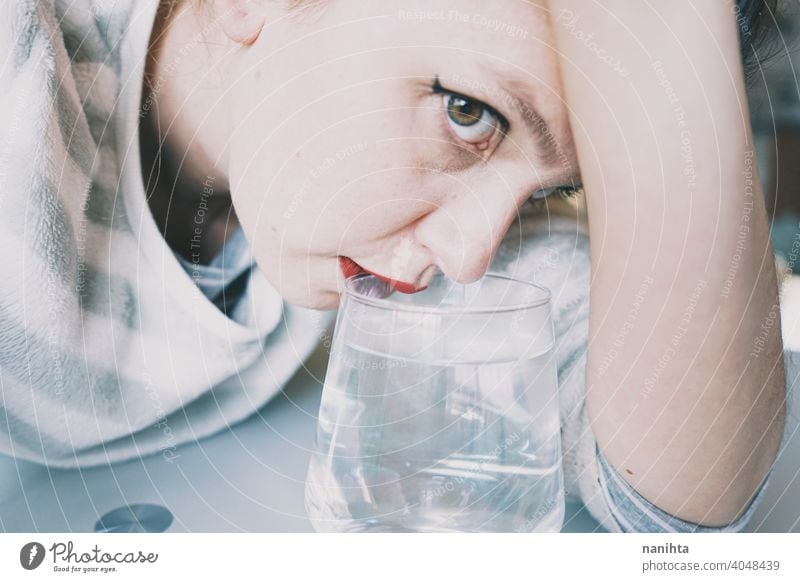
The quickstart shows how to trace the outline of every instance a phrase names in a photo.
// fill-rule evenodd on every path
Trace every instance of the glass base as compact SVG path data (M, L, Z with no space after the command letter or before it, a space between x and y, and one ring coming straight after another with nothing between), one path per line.
M454 523L452 519L429 520L419 519L417 523L409 523L408 518L402 522L373 519L345 520L318 522L312 519L312 524L317 532L338 533L555 533L560 532L564 522L564 504L559 504L545 516L539 516L534 520L512 523L498 521L496 515L493 520L481 519L475 516L475 520L461 519L459 523Z

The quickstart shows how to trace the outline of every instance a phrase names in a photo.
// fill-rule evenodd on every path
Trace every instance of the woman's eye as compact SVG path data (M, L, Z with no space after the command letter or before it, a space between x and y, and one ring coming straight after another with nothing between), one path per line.
M443 97L445 109L449 125L458 138L472 144L480 144L488 142L502 126L501 120L485 105L478 101L454 94L445 93Z
M550 187L535 191L531 196L531 201L537 201L544 200L553 196L564 199L574 198L575 197L582 193L582 184L571 183L573 184Z

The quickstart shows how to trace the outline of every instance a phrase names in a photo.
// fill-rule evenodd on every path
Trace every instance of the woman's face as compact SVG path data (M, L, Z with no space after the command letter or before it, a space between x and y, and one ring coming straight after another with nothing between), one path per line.
M289 303L323 310L337 307L347 269L361 268L397 282L404 292L424 286L438 269L455 281L468 282L481 278L521 205L540 190L574 184L578 179L566 109L561 99L555 55L545 9L522 0L413 0L395 1L331 0L303 15L275 11L242 58L244 64L234 85L234 132L230 146L230 185L235 209L263 273Z

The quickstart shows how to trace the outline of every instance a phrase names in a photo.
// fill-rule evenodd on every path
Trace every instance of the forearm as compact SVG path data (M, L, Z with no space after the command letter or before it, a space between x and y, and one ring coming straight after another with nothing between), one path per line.
M657 5L612 1L591 4L573 0L550 0L554 26L562 60L562 74L587 197L592 254L590 345L587 366L587 405L595 436L610 461L642 495L679 518L711 525L729 522L741 512L773 462L783 429L784 376L777 285L767 219L753 155L732 4L675 2Z

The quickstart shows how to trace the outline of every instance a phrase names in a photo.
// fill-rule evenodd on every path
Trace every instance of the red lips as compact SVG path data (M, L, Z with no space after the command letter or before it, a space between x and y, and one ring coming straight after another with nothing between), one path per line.
M394 290L400 291L401 293L412 294L427 289L427 285L421 288L417 288L412 284L391 279L380 275L364 268L348 257L339 256L339 262L340 268L345 278L364 273L368 273L385 282Z

